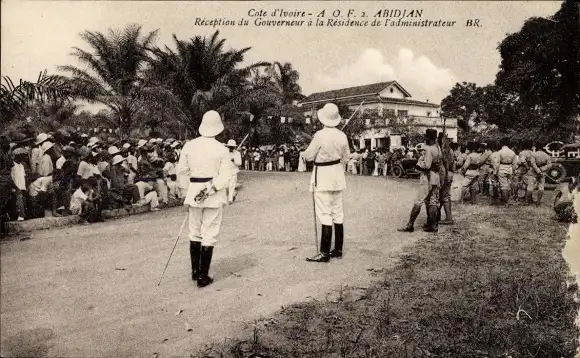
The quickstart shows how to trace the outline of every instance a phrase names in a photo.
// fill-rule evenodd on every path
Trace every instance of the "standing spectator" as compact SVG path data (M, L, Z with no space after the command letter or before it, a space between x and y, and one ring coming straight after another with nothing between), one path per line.
M299 159L298 168L298 172L305 172L306 170L306 161L304 157L304 153L305 151L304 147L302 147L299 153Z
M238 180L239 167L241 164L241 155L236 148L236 144L235 140L231 139L227 142L227 148L228 146L231 165L230 172L231 177L230 178L227 193L228 191L228 203L231 204L234 202L237 195L236 190L237 178Z
M390 149L387 149L385 155L385 159L384 176L387 176L389 172L389 170L392 166L392 162L393 154Z
M40 133L37 137L36 139L34 148L31 150L30 155L30 168L32 173L37 173L37 167L41 157L42 157L43 153L41 147L41 145L49 139L47 134L45 133Z
M16 209L18 217L17 220L22 222L26 217L26 207L25 203L27 183L26 181L27 179L25 164L28 156L28 152L23 148L18 148L13 151L14 160L14 164L11 171L11 176L15 187L16 205Z
M286 172L290 171L290 165L291 153L290 155L289 149L285 148L283 155L284 161L284 168Z
M285 166L285 163L284 152L281 147L280 150L278 153L278 170L280 171L284 170Z
M259 170L259 164L261 157L261 155L257 147L254 149L253 158L253 162L254 164L252 169L256 171Z
M385 169L386 157L383 150L380 150L378 154L376 159L377 161L377 175L381 176L382 175L386 175L385 173Z

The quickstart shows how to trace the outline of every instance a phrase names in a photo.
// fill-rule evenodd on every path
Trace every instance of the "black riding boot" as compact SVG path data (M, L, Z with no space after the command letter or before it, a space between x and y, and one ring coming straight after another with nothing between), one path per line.
M320 248L320 252L316 256L306 259L307 261L314 262L328 262L330 259L329 251L331 246L332 236L332 231L333 227L329 225L322 225L321 241Z
M438 230L438 223L437 219L438 207L437 205L429 205L427 208L427 213L428 217L427 222L427 227L423 230L426 232L437 232Z
M415 204L412 209L411 212L409 220L406 226L402 228L397 229L398 231L403 232L413 232L414 230L414 223L418 216L420 212L422 204Z
M201 246L201 242L195 241L190 241L190 253L192 272L192 278L193 282L198 280L200 276Z
M335 223L334 225L335 243L334 248L330 253L330 257L338 258L342 257L342 253L344 237L344 233L343 224L341 223L342 224Z
M470 200L471 204L475 204L477 203L477 199L478 189L475 185L473 185L469 188L470 196Z
M208 275L211 264L213 252L213 246L201 246L201 251L200 275L197 283L198 287L204 287L212 283L213 283L213 279Z

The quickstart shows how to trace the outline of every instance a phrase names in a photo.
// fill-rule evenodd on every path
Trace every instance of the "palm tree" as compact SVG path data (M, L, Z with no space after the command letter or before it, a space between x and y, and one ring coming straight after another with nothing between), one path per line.
M0 88L0 113L1 123L0 127L5 127L11 121L20 117L24 117L35 105L65 106L72 98L71 89L64 77L56 75L48 75L46 70L40 73L36 82L30 82L21 79L17 86L7 75L2 77L3 81Z
M244 111L248 111L252 106L260 108L267 107L278 100L278 95L269 88L251 82L252 74L255 69L270 65L266 63L257 63L244 67L240 67L246 52L251 48L224 50L225 39L219 39L219 30L211 36L207 37L196 36L188 41L180 40L173 34L175 50L166 46L162 49L158 48L154 51L155 56L152 62L148 77L153 81L171 90L179 100L183 111L187 113L186 124L191 132L196 133L204 113L209 110L215 110L231 118L234 114Z
M292 104L296 100L300 100L304 98L301 88L298 84L299 76L298 71L293 68L291 63L287 62L283 64L279 62L274 62L268 71L278 88L283 98L284 104Z
M93 48L91 52L75 47L73 54L87 69L77 67L70 65L58 67L63 71L69 72L72 76L71 81L78 96L92 103L100 103L105 105L114 113L116 124L122 135L127 135L135 125L135 117L137 113L152 105L159 103L170 106L177 101L170 91L147 80L143 75L150 61L150 54L158 31L153 31L141 36L141 25L129 25L122 31L110 29L106 36L99 32L84 31L80 37Z

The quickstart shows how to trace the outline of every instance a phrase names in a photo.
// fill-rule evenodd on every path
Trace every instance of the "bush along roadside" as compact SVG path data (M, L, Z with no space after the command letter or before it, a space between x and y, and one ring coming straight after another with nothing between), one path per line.
M402 255L398 265L384 273L384 278L362 292L352 289L342 290L335 299L302 303L283 309L272 318L259 322L248 339L236 339L209 346L192 356L201 358L218 357L500 357L522 358L527 357L573 357L578 345L579 330L574 324L578 307L578 288L569 275L567 266L561 254L566 238L567 226L551 220L544 210L522 207L508 208L465 206L458 210L458 223L452 228L444 229L437 235L424 238Z

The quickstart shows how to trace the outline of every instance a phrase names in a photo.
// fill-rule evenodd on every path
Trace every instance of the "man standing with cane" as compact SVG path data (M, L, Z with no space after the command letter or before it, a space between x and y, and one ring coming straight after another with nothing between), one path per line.
M228 203L231 204L234 202L237 194L236 190L237 178L239 172L239 168L242 164L241 155L237 149L235 140L231 139L227 142L227 146L229 149L229 153L231 157L231 178L229 183L228 194Z
M343 210L343 200L342 191L347 187L344 172L350 156L350 152L347 137L343 132L335 127L340 123L341 119L338 108L335 104L327 103L322 109L318 110L317 115L324 128L315 133L311 143L304 153L304 160L315 162L310 184L310 190L313 194L315 205L315 213L322 226L320 251L316 256L306 259L312 262L328 262L331 257L342 258L342 253L344 237L343 221L344 217ZM334 250L330 251L332 241L333 225L335 236L335 245Z
M226 192L231 176L231 160L229 151L224 145L214 138L224 130L220 115L215 111L209 111L204 114L199 130L201 136L186 143L181 152L177 171L180 187L186 190L186 196L184 204L188 206L190 250L192 269L192 279L197 282L198 287L204 287L212 283L213 279L208 275L213 253L213 249L216 244L222 221L224 206L228 201Z

